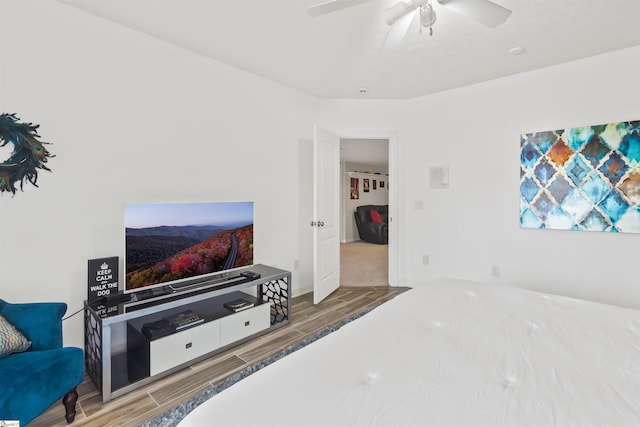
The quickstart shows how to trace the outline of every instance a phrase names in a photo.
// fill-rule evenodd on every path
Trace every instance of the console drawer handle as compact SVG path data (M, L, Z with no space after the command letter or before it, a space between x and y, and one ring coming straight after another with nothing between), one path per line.
M245 326L249 326L250 325L250 321L246 321L244 325Z
M192 347L192 342L190 342L185 345L185 349L188 349Z

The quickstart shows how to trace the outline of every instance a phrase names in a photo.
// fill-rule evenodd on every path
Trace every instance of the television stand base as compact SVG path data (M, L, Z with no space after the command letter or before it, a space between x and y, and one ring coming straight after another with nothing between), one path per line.
M261 276L252 281L239 274L248 269L238 270L236 278L226 277L225 281L173 293L168 289L163 289L167 294L153 296L163 288L151 289L134 293L130 302L118 305L116 311L85 303L85 362L87 373L96 385L104 402L134 390L142 386L228 349L232 346L259 336L289 323L291 306L291 272L257 264L250 269ZM141 331L146 325L190 310L195 312L205 321L163 337L150 340ZM236 313L224 305L242 299L254 304L251 308ZM143 291L146 299L141 299Z

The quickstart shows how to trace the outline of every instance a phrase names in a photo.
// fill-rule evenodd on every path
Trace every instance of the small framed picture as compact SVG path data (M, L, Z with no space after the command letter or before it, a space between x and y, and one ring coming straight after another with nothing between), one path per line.
M385 187L385 183L384 181L380 181L380 188L384 188Z
M369 179L365 178L364 180L363 178L363 191L365 192L369 192Z
M351 178L350 181L350 198L353 199L359 199L358 182L358 178Z
M377 189L377 180L373 179L375 180L372 180L372 189L375 190Z

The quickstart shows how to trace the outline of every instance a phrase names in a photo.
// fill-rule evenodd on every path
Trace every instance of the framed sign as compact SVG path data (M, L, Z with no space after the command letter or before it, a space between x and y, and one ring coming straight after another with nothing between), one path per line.
M93 302L99 299L118 292L118 264L119 260L118 257L93 259L88 261L88 296L87 298L89 303Z

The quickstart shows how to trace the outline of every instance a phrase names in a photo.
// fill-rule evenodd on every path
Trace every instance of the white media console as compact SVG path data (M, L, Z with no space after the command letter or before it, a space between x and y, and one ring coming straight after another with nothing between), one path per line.
M289 323L291 276L290 272L262 265L254 265L217 280L201 283L186 289L142 293L114 306L87 304L85 312L85 361L87 372L101 392L102 401L106 402L219 352ZM194 310L204 319L202 323L155 338L150 338L142 332L143 327L186 310ZM254 306L236 313L223 305L239 298L250 301ZM238 274L249 270L261 275L256 279L237 278Z

